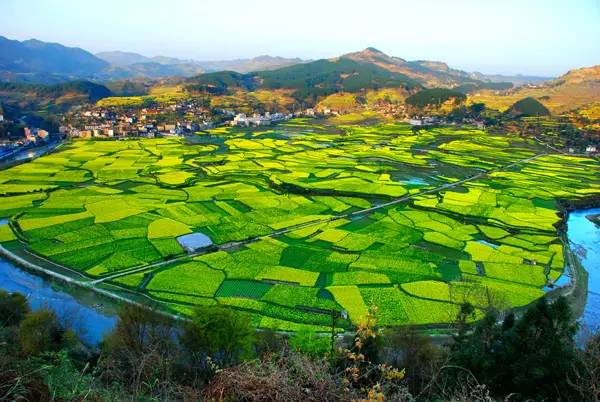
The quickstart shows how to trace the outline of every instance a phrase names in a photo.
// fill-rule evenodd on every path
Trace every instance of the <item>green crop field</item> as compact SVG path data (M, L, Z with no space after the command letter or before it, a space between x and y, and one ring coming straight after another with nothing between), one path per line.
M338 319L337 326L346 327L360 322L369 308L375 307L382 325L437 324L453 320L461 302L470 301L480 311L490 306L509 308L527 305L543 295L545 286L559 277L564 267L563 247L557 231L560 220L558 202L600 194L600 165L593 159L555 154L527 139L462 127L440 127L415 130L406 124L336 125L332 122L298 119L266 129L220 128L185 139L136 139L113 141L72 141L54 153L0 172L0 216L11 223L0 227L0 241L25 248L30 252L96 280L145 294L172 312L186 314L196 305L219 304L250 313L256 327L295 331L303 328L326 330L331 324L331 310L347 310L349 320ZM213 246L187 256L178 237L199 232L212 239Z

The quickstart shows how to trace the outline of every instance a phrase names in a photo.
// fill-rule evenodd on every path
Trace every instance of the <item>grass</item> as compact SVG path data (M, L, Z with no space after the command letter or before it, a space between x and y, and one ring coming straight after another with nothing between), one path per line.
M163 218L152 221L148 227L148 239L171 238L176 237L187 234L191 233L192 231L187 225L181 222L168 218Z
M299 269L281 266L269 266L262 270L256 277L257 280L265 280L279 282L287 282L294 283L305 286L314 286L317 280L319 275L318 273Z
M210 297L214 296L225 278L223 272L215 270L200 262L195 261L178 265L171 268L156 273L146 288L153 291L171 292L177 294L185 294L197 296ZM197 279L202 278L202 280Z

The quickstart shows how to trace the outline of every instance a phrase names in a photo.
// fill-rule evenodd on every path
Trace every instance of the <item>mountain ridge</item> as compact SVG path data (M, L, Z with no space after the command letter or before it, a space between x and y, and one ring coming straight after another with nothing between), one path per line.
M133 52L116 51L100 52L95 55L83 49L32 39L20 42L0 36L0 81L21 81L37 83L53 83L77 79L89 79L99 81L139 78L164 78L172 76L188 77L203 73L228 70L243 73L274 70L300 64L314 62L310 60L264 55L246 59L207 61L159 56L149 57ZM376 65L391 72L406 75L429 87L441 86L454 87L468 82L485 81L495 82L499 79L487 79L486 75L479 73L469 73L453 68L442 62L422 60L408 61L400 57L390 56L372 46L361 51L348 53L328 60L333 61L343 59L349 59L357 62ZM518 83L530 82L530 78L516 79Z

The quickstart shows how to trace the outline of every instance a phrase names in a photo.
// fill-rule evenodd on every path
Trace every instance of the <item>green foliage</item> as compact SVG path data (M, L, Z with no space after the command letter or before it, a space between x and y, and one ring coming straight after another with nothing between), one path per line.
M6 327L16 325L22 321L25 316L30 312L30 308L26 298L21 293L10 293L0 288L0 327Z
M55 351L59 349L63 340L64 330L59 323L56 314L51 310L42 309L28 313L20 323L19 328L19 339L22 351L26 354L31 355L36 355L48 351Z
M325 336L322 334L318 334L313 331L307 330L302 330L297 332L289 338L289 343L292 348L305 354L314 357L323 357L330 350L331 344L331 340L329 336Z
M188 90L220 95L230 92L234 89L239 88L253 90L257 88L274 89L294 89L293 97L299 101L309 100L316 103L317 98L340 92L358 92L364 89L375 89L391 87L400 87L411 89L421 87L416 81L403 74L391 72L385 69L372 64L361 63L345 58L334 61L322 60L285 67L275 70L244 74L228 71L203 74L188 80Z
M78 400L86 395L89 395L94 385L95 379L91 374L91 370L85 371L89 366L89 363L82 372L76 367L74 362L65 350L54 353L48 353L42 356L44 367L43 375L44 381L48 388L53 400L66 400L64 401Z
M527 310L522 317L518 318L510 314L499 324L497 314L489 312L475 327L471 333L460 332L451 346L450 364L467 369L475 376L479 382L487 384L496 395L518 394L522 399L551 399L564 398L568 393L569 387L566 374L570 372L575 361L575 350L573 338L576 332L576 326L573 322L570 308L566 299L560 298L551 304L543 298Z
M181 337L181 341L189 353L195 356L207 356L220 365L231 365L252 354L251 349L254 337L254 333L249 319L246 314L237 313L231 309L220 307L210 307L198 306L194 311L190 322L185 324Z
M550 115L549 110L541 103L537 99L530 97L528 97L515 102L505 113L514 117L546 116Z
M462 93L457 91L444 88L433 88L431 89L425 89L417 93L406 98L405 102L409 105L420 108L424 108L431 105L436 105L438 106L451 99L454 99L457 103L465 100L466 96Z
M239 73L231 71L221 71L198 75L198 76L188 79L189 84L187 87L189 91L207 93L213 95L221 95L226 93L230 90L237 88L241 88L251 90L256 87L253 77L251 75Z
M402 87L409 89L421 87L417 82L403 74L392 72L372 64L360 63L346 58L342 58L335 61L325 60L318 60L314 62L295 65L271 71L257 73L264 87L273 89L284 88L292 88L296 90L293 95L297 100L314 99L337 92L357 92L363 89L374 89L390 87Z

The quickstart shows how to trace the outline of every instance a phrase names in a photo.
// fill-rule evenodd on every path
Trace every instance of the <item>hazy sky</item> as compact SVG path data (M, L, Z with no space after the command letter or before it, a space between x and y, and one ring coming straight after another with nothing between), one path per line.
M372 46L392 55L411 60L422 59L446 61L452 67L488 73L517 73L547 75L559 75L572 68L600 64L600 0L297 0L166 0L0 0L0 35L19 40L34 38L80 47L93 52L113 50L133 51L150 56L159 55L207 60L242 58L265 54L289 57L320 58L330 57Z

